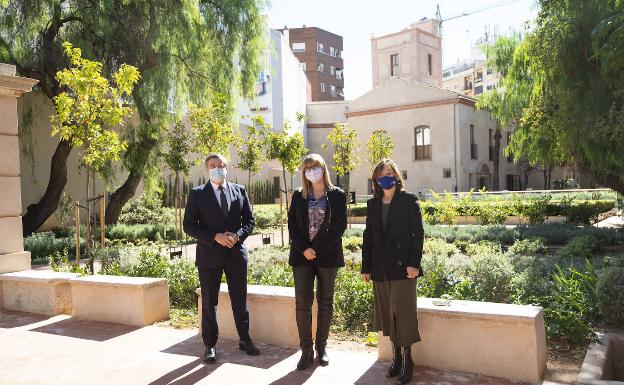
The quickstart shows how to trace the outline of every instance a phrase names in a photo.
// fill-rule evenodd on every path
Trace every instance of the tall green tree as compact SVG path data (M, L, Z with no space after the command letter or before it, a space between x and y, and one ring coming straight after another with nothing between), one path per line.
M526 39L526 61L529 65L534 84L529 93L529 102L521 117L521 124L512 137L512 143L521 151L532 150L578 168L581 172L594 178L596 182L624 193L624 154L621 150L621 145L624 141L624 88L624 74L620 62L622 43L617 38L621 32L621 20L613 17L621 14L623 6L621 0L571 0L565 1L541 0L539 12L533 29ZM541 148L543 139L550 142L550 152Z
M174 176L173 195L178 199L180 192L180 176L186 177L189 175L191 162L190 157L192 148L191 135L181 121L177 121L168 131L166 135L166 139L167 147L163 153L164 161L166 165Z
M160 171L158 151L170 119L177 119L189 101L203 107L215 91L223 92L229 104L233 104L237 93L253 97L260 58L264 45L263 35L264 23L261 15L264 5L263 0L245 0L222 2L203 0L192 2L141 0L8 0L0 10L0 61L16 65L19 74L39 80L39 89L51 99L62 92L55 73L68 65L62 54L61 43L67 41L82 49L85 57L102 62L106 73L113 74L122 62L138 68L142 76L131 97L139 116L139 124L127 127L123 138L129 143L122 162L129 176L111 195L106 214L107 222L115 222L124 204L133 196L140 181L145 178L148 186L153 185ZM67 180L67 159L73 147L70 141L61 139L51 160L51 172L46 191L39 202L29 206L23 220L25 235L35 231L55 210Z
M267 154L267 159L274 159L279 161L282 167L284 188L283 191L285 198L286 211L289 210L288 194L290 190L288 188L286 176L286 171L292 176L297 170L301 163L302 158L308 151L304 143L304 138L302 134L298 132L293 132L287 120L281 130L277 132L273 131L268 133L266 138Z
M242 148L239 152L239 162L237 166L240 169L248 172L248 179L247 188L250 188L251 184L251 177L260 172L262 164L266 160L265 147L266 137L269 131L269 126L261 116L254 116L252 119L252 123L247 129L247 135L242 141Z
M134 67L124 64L113 75L113 86L102 74L102 63L82 58L80 49L66 42L62 46L69 60L70 68L59 71L57 77L59 85L65 90L53 98L56 112L51 117L51 134L71 143L75 147L81 150L81 161L87 171L86 195L89 200L90 182L94 174L101 173L112 161L119 160L128 145L119 136L114 126L123 126L125 119L131 115L132 110L125 101L132 92L134 86L140 77L138 70Z
M379 162L384 159L391 158L395 145L390 135L384 130L375 130L372 134L366 144L371 172Z
M532 85L532 80L523 66L513 67L514 60L522 60L515 54L522 42L519 33L501 37L491 45L487 45L483 47L486 54L486 65L496 71L500 76L499 87L478 96L477 108L488 110L497 123L494 133L494 140L493 161L494 165L493 176L493 185L495 190L500 190L500 165L502 132L510 130L517 126L522 115L523 108L528 104L528 93Z
M334 146L334 152L333 157L334 163L333 168L335 173L338 178L343 178L347 181L343 184L348 198L350 193L350 185L349 174L354 171L359 167L361 160L358 153L360 144L357 138L357 130L342 123L336 123L334 127L329 133L325 139Z

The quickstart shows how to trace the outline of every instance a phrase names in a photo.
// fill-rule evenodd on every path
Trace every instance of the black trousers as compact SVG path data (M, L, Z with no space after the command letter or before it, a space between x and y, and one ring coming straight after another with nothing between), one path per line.
M249 331L249 315L246 303L247 291L247 263L243 258L233 257L226 259L225 264L223 268L198 268L202 297L202 337L203 341L206 346L212 346L216 345L218 338L218 328L216 315L222 274L225 273L235 324L241 341L246 341L250 340Z
M318 309L317 321L316 344L317 348L324 348L328 337L331 322L333 314L333 300L337 268L325 268L313 266L302 266L298 267L293 267L296 303L296 319L299 333L300 345L303 348L309 348L313 346L312 333L312 306L314 298L314 281L317 280L317 289L316 293Z

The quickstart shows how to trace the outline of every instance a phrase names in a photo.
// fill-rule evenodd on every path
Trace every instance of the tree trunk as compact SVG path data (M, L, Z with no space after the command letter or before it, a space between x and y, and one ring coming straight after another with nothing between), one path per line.
M543 176L544 182L543 189L546 190L548 189L548 173L547 169L548 169L545 165L543 168Z
M494 135L494 148L493 161L494 165L493 176L493 191L500 191L500 174L499 170L500 164L500 147L502 135L498 126Z
M286 211L287 212L289 211L288 192L287 185L286 174L286 170L284 166L282 165L283 172L284 190L285 201Z
M527 163L527 165L524 171L524 180L522 188L526 190L526 189L528 186L529 177L533 170L532 166L531 168Z
M142 178L142 177L136 170L132 170L126 180L111 196L107 207L105 216L106 224L113 224L117 223L120 214L123 207L135 194L137 188Z
M61 140L58 144L51 160L50 172L50 176L46 191L38 203L29 205L26 213L22 218L24 236L28 236L38 229L56 210L61 196L67 182L67 159L73 147L70 142Z

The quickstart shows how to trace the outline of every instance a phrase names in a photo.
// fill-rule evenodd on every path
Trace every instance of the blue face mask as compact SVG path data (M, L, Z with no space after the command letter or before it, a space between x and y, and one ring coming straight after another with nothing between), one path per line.
M381 176L376 179L379 186L386 190L390 189L395 186L397 182L397 178L394 176Z
M209 169L209 179L214 182L218 184L222 183L224 181L227 174L227 170L224 168L211 168L213 169Z

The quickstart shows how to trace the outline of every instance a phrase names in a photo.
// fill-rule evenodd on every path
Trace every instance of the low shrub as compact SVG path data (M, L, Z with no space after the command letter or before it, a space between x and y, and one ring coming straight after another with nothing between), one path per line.
M146 277L165 278L168 280L169 292L169 298L172 306L177 307L195 307L197 302L195 291L199 286L199 281L196 269L193 263L181 258L172 260L159 248L147 247L142 249L136 262L127 263L118 259L112 259L105 265L103 265L102 274L133 276L138 277Z
M122 240L134 243L136 243L141 240L157 241L168 240L173 240L175 237L174 227L157 224L136 224L132 225L120 224L106 226L106 237L110 240Z
M575 237L563 247L557 251L557 255L562 258L570 259L581 258L588 258L592 257L594 253L600 249L600 244L599 240L595 237L591 235L582 235L584 236Z
M515 230L516 234L516 239L520 239L543 238L546 245L563 245L570 241L572 238L584 235L591 235L599 239L601 244L606 245L611 245L621 243L621 236L616 229L610 228L584 227L580 227L576 225L568 223L545 223L528 226L517 226Z
M421 296L431 298L439 298L443 295L449 292L455 283L447 262L447 256L442 254L434 253L434 254L425 254L420 262L425 273L424 276L417 280L417 285L418 295Z
M499 225L495 225L481 226L477 225L457 226L446 227L441 226L424 225L425 237L432 238L440 238L450 243L458 242L474 243L483 240L494 241L503 244L512 244L518 236L514 229Z
M423 254L426 255L437 256L445 258L450 257L458 253L459 253L459 249L453 244L445 242L443 239L437 238L429 238L425 239L423 247Z
M594 316L596 277L591 265L588 261L589 271L583 273L572 267L568 267L565 271L558 266L552 275L553 287L551 295L535 298L544 308L544 316L547 335L552 338L561 338L566 339L573 344L582 344L593 337L592 320Z
M475 216L482 225L498 224L499 225L503 224L507 219L511 213L509 211L507 205L502 204L499 202L490 202L486 201L484 202L473 203L469 208L468 211L471 215Z
M144 195L138 199L128 202L122 209L119 219L119 224L149 224L172 225L175 221L173 211L164 209L161 200L155 197L151 197Z
M611 210L615 207L615 203L611 201L586 201L567 205L562 207L562 212L566 217L567 221L571 223L588 225L596 221L601 213Z
M279 205L254 205L253 209L253 213L255 221L255 226L254 231L261 232L262 230L281 226L280 225L280 216ZM286 223L287 219L287 214L284 205L282 214L284 223Z
M539 254L537 255L542 255L546 253L547 249L542 238L532 238L530 239L521 239L517 240L514 244L509 247L508 253L512 255L520 255L529 256Z
M57 238L52 232L42 232L40 233L36 233L24 238L24 250L31 252L31 260L33 264L47 263L49 257L58 253L66 253L71 256L75 255L75 237ZM85 242L83 237L80 244L81 254L84 254L85 250Z
M365 283L361 278L359 271L355 271L350 269L339 269L336 281L334 300L334 319L332 325L335 330L352 332L365 337L372 326L373 312L373 286L369 283Z
M513 205L515 213L518 217L526 219L531 224L543 223L548 213L548 206L552 198L551 195L542 195L536 198L528 200L520 197L515 197Z
M551 290L552 284L549 278L552 271L554 271L556 262L554 257L540 255L526 255L510 253L510 260L516 273L513 284L516 290L514 302L522 304L532 303L535 297L541 297L549 294Z
M500 254L484 254L473 257L473 262L467 273L467 278L470 282L474 292L475 300L491 302L509 302L513 297L514 291L513 280L515 273L511 260L507 256Z
M616 266L611 266L601 269L598 274L597 285L597 296L598 308L605 322L615 325L620 328L624 328L624 259L621 259Z
M342 240L343 248L348 250L351 251L356 251L360 249L361 249L363 241L362 237L352 236L346 236L348 237L343 237Z
M487 240L483 240L476 243L470 243L466 245L465 250L466 254L470 256L476 256L490 254L500 254L502 251L500 243L492 241Z
M343 235L345 237L363 237L363 232L364 230L360 228L353 228L349 229L346 229Z

